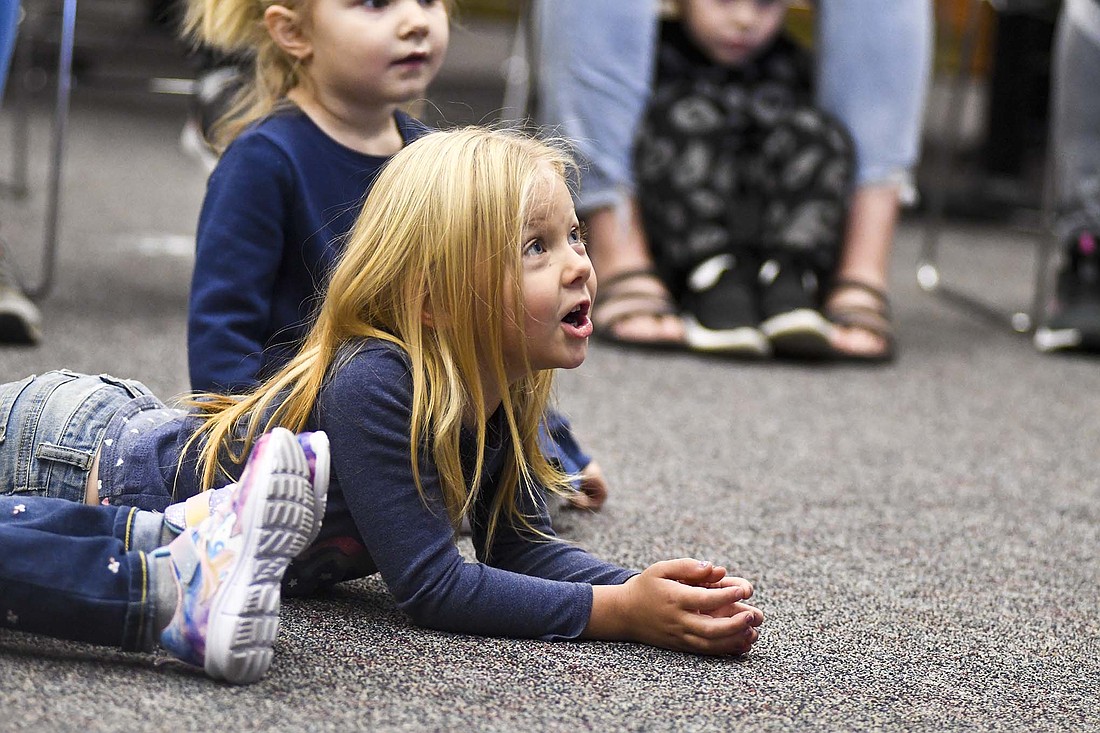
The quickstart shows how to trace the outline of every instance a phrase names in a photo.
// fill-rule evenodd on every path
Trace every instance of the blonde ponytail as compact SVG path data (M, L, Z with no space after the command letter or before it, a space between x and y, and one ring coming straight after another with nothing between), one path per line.
M215 122L210 142L219 153L248 126L276 110L284 101L288 92L301 82L297 60L278 46L269 34L264 21L264 14L268 7L279 4L304 16L309 12L309 0L188 0L182 28L183 35L196 43L227 54L249 58L253 68L251 80L246 81L223 116Z

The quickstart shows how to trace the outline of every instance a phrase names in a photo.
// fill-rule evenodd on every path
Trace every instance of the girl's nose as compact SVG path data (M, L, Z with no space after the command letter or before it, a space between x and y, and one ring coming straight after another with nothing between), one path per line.
M563 273L564 279L567 285L577 286L585 284L592 278L593 270L591 262L585 250L577 251L572 249L568 255L569 259Z

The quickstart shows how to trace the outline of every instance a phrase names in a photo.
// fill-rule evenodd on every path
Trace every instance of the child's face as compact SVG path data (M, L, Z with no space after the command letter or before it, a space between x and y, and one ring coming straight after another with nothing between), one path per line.
M696 43L713 62L726 66L735 66L745 63L766 47L781 29L787 9L786 0L681 0L681 7L685 28Z
M448 15L442 0L311 0L309 22L306 31L311 49L307 62L308 74L312 82L331 97L351 106L397 105L421 97L441 66L449 41Z
M592 332L592 323L588 316L596 289L596 281L586 250L569 191L562 176L548 167L531 190L532 200L522 234L520 247L523 298L525 317L522 334L515 326L508 328L505 339L505 362L512 380L525 376L522 352L524 345L531 369L574 368L582 364L587 354L588 339Z

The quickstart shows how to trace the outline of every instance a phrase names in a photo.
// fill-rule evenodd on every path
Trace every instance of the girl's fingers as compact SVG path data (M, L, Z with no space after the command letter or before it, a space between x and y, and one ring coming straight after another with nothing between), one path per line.
M761 623L755 613L756 609L750 609L728 617L715 617L699 614L692 614L684 620L684 627L687 633L693 636L709 639L718 640L744 634L750 629L754 629Z
M698 627L698 631L687 630L683 639L689 650L702 654L721 655L737 655L747 653L759 637L759 631L757 627L747 623L743 625L732 626L733 619L712 619Z
M738 584L725 587L702 587L686 586L681 589L678 595L678 606L685 611L697 611L708 614L745 599L745 590Z

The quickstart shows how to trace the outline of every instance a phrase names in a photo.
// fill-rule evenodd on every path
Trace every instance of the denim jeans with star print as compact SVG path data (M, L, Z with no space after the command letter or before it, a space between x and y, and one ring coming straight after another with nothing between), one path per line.
M0 628L119 648L125 651L148 651L153 647L155 610L146 551L152 550L161 525L160 515L126 507L90 506L61 499L32 496L0 496Z

